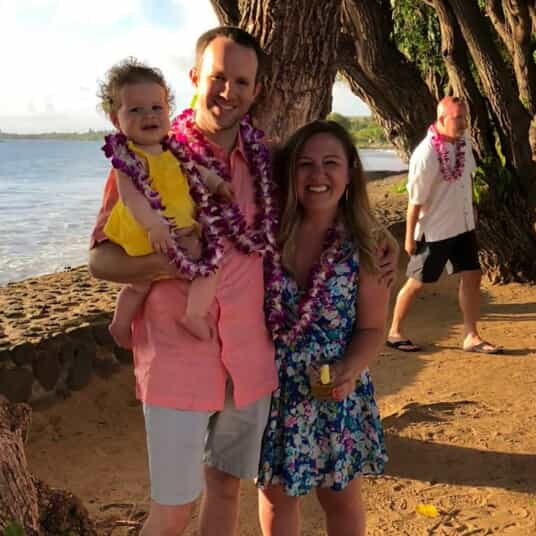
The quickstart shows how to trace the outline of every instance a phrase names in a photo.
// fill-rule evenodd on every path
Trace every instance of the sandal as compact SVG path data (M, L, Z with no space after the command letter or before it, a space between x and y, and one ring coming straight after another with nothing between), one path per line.
M416 352L421 350L421 347L412 343L412 341L408 339L403 340L393 341L386 340L386 346L403 352Z
M479 343L462 349L466 352L470 352L486 354L499 354L503 353L503 348L499 346L496 346L486 341L483 341Z

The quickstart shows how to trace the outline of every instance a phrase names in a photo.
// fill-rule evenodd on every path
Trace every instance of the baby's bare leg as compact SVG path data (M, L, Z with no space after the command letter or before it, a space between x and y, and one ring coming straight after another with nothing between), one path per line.
M109 330L117 345L128 349L132 349L131 332L131 324L139 307L142 305L151 287L151 282L140 283L125 285L119 292L116 303L116 307L112 321L109 326Z
M212 304L214 299L219 278L219 270L215 273L207 277L199 277L193 280L189 288L185 313L181 320L182 325L191 333L198 338L202 340L210 340L214 335L213 330L210 325L208 313Z

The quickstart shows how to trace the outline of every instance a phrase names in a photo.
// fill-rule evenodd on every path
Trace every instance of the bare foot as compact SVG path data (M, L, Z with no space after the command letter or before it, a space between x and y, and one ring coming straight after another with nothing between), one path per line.
M186 314L182 317L181 322L182 326L192 334L192 335L201 340L207 341L213 338L213 331L210 326L208 320L208 316L190 315Z
M110 323L108 329L114 340L117 345L123 348L130 350L132 349L132 345L131 328L130 324L125 324L119 323L115 320Z

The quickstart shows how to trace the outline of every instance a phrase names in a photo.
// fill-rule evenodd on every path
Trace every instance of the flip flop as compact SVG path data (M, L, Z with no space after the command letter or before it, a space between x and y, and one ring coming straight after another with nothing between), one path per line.
M416 352L421 350L421 347L412 343L412 341L408 339L403 340L393 341L386 340L386 346L403 352ZM412 348L406 348L410 346Z
M503 348L499 346L496 346L486 341L483 341L477 344L463 349L465 352L469 352L487 354L491 355L492 354L499 354L503 353Z

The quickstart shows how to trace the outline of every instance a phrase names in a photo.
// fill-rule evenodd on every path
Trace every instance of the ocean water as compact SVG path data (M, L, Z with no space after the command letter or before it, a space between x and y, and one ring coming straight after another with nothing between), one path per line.
M89 237L100 203L102 190L109 166L101 150L102 142L42 140L0 141L0 285L34 276L60 271L70 266L77 266L86 262ZM366 170L401 170L407 167L392 150L359 150Z

